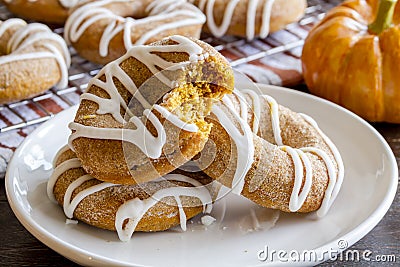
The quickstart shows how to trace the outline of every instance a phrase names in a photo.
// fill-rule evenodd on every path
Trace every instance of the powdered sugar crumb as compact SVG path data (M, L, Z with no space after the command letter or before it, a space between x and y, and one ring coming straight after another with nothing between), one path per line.
M206 215L201 218L201 222L203 225L208 226L214 223L216 220L215 218L209 215Z
M64 222L68 225L71 224L75 225L79 223L78 222L77 220L66 219L66 222Z

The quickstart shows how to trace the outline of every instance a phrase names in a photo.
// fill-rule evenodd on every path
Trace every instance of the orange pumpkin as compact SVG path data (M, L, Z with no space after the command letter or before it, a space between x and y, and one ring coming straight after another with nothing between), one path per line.
M320 23L313 28L305 42L302 58L304 78L310 92L335 102L351 110L369 121L382 121L400 123L400 4L396 4L397 0L348 0L331 10Z

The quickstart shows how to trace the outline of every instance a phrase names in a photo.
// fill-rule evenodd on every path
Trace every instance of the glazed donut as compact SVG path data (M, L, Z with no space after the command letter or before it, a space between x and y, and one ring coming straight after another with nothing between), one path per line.
M82 2L85 0L1 0L11 12L17 15L26 19L44 22L46 23L63 24L67 18L69 10L80 2Z
M72 12L65 25L65 39L72 44L81 56L93 62L105 64L125 54L128 49L135 45L147 44L171 35L176 34L198 38L200 35L201 29L205 21L205 17L199 9L184 0L100 0L102 1L91 2L83 5Z
M132 47L123 57L105 66L89 83L87 92L83 94L74 122L69 125L72 132L69 138L70 147L75 151L85 170L90 174L100 180L120 184L132 184L150 181L170 172L180 166L201 151L208 137L211 126L203 119L209 113L214 102L221 99L224 94L232 92L234 83L233 72L225 58L209 45L201 41L181 36L172 36L161 41L148 45ZM149 83L143 83L153 76ZM174 77L167 76L172 73Z
M207 20L205 30L217 37L221 37L226 34L244 37L250 40L256 37L265 38L270 32L274 32L284 28L288 24L298 21L304 14L307 3L306 0L188 0L197 6L206 14Z
M72 151L66 147L61 149L55 158L54 171L47 185L47 191L49 198L63 207L65 215L69 218L79 220L96 227L113 231L117 231L119 238L123 241L128 241L135 231L147 232L162 231L181 224L182 230L186 231L186 221L202 212L210 212L212 208L212 203L218 188L213 186L209 177L200 173L176 174L169 174L162 178L140 185L117 185L99 181L86 173L81 166L80 161Z
M228 187L233 188L233 192L241 194L261 206L281 210L287 212L309 212L318 210L317 215L321 216L325 215L335 199L340 189L344 174L344 167L339 151L332 142L318 127L315 121L305 114L299 114L279 105L272 97L265 95L261 96L250 90L235 90L233 95L225 95L222 101L214 106L212 111L213 125L209 138L215 145L210 142L206 144L199 162L204 172ZM211 160L206 156L215 158ZM204 167L206 162L208 166Z
M60 88L67 86L68 80L68 68L70 64L70 57L68 49L62 37L54 33L45 25L37 23L28 24L24 21L20 19L10 19L5 21L0 21L0 104L7 103L24 99L40 94L55 85Z

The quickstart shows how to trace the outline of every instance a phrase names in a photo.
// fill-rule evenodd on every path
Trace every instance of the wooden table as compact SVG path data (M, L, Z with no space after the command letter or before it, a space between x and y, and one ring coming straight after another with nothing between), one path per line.
M19 222L11 210L7 200L5 192L4 179L1 179L0 200L0 231L1 235L0 248L0 266L32 266L36 265L45 266L78 266L44 245L31 235ZM361 261L359 262L354 261L346 262L341 261L331 262L327 262L322 266L341 266L345 265L360 266L397 266L400 262L400 198L398 193L393 204L388 212L381 222L366 236L350 248L362 252L369 249L373 255L395 255L396 259L395 263L382 263ZM400 125L382 124L375 124L374 126L386 139L395 153L398 164L400 159Z

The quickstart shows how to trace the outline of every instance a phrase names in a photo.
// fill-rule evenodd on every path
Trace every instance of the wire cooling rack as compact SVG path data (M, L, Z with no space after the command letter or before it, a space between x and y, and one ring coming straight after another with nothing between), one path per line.
M80 57L73 48L70 48L72 63L69 73L69 79L68 86L64 89L58 89L52 88L43 94L33 98L18 102L4 105L0 105L0 133L40 123L49 119L59 112L78 103L80 94L86 89L88 81L100 70L101 66L92 63ZM294 57L299 58L304 40L311 27L325 15L325 12L341 2L340 0L309 0L305 16L297 23L291 24L277 34L273 34L265 39L260 39L250 42L244 39L228 36L221 38L205 36L202 39L212 45L219 51L224 51L235 56L230 60L230 63L235 69L244 64L257 60L265 58L284 52ZM0 4L0 20L5 20L12 17L5 7ZM246 46L248 51L254 51L254 53L244 53L240 47ZM63 28L57 28L53 30L59 34L63 34ZM280 37L285 36L284 42Z

